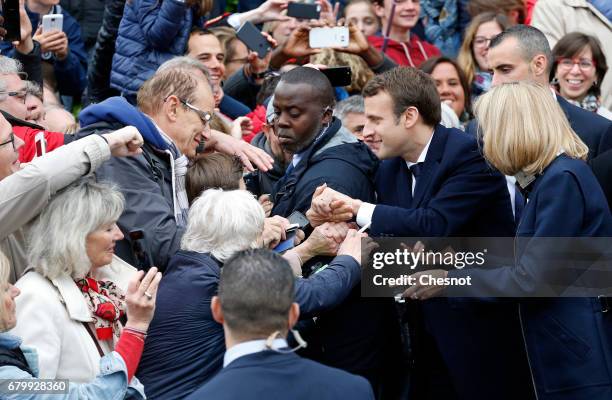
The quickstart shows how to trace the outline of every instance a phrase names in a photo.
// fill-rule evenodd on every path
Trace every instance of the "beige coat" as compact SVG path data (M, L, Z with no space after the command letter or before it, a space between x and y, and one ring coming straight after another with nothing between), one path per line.
M532 19L532 25L542 31L546 36L552 48L565 34L576 31L597 37L601 43L604 53L609 64L612 59L612 23L592 5L585 0L538 0L534 8ZM612 111L612 73L608 71L601 87L603 106Z
M17 314L17 325L10 333L22 338L24 346L36 347L39 358L40 378L68 379L74 382L91 382L99 372L100 356L94 341L83 324L92 321L91 313L83 296L75 282L68 275L51 281L36 272L29 271L15 283L22 293L16 298ZM112 264L98 269L94 272L96 279L113 281L120 288L125 291L130 278L136 272L135 268L115 256ZM114 349L114 344L104 341L98 341L105 355ZM90 323L92 333L96 331Z
M52 195L84 175L93 171L101 164L110 158L110 150L103 138L93 135L58 148L44 157L36 159L30 163L23 169L0 181L0 250L9 258L12 268L9 280L13 283L21 276L26 266L26 244L23 229L46 205Z

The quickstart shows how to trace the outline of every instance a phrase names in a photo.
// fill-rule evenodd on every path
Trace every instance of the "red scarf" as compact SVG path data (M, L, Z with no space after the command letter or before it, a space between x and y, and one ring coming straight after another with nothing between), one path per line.
M114 335L117 340L121 332L121 327L119 320L125 313L125 295L113 282L107 281L98 281L89 277L85 277L87 278L75 280L75 282L80 289L84 296L92 315L97 337L101 341L111 340Z

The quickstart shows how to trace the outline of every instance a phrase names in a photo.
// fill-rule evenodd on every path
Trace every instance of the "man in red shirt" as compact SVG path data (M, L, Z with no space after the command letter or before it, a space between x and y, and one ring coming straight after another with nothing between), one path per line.
M415 34L411 34L410 30L417 24L420 14L420 4L419 0L395 0L396 7L389 32L389 38L385 54L399 65L417 67L424 61L431 57L440 55L439 49L433 45L420 39ZM382 30L383 34L387 32L391 10L394 0L373 0L375 11L378 16L382 21ZM384 41L384 36L371 36L367 39L377 50L382 50Z

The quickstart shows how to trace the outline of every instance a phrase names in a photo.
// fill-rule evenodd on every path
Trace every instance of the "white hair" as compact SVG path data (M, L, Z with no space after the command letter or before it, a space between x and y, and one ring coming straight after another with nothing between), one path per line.
M111 186L106 184L83 180L72 185L55 196L41 213L32 226L30 232L28 259L29 265L34 267L37 272L49 279L53 279L64 274L68 275L74 278L83 278L90 270L92 264L88 257L86 249L87 236L105 225L116 222L124 209L124 199L121 193Z
M181 249L201 253L209 253L219 261L224 262L237 252L256 247L256 241L263 232L265 213L258 201L248 191L240 190L224 191L220 189L208 189L193 202L189 211L188 224L181 243Z

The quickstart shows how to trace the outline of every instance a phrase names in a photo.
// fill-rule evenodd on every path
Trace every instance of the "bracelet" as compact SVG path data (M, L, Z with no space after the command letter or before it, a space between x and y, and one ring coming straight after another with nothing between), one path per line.
M98 135L107 143L105 144L109 145L109 142L107 138L102 135Z
M140 330L135 328L125 327L124 326L123 331L127 331L127 332L136 334L141 335L145 337L147 336L147 331Z

